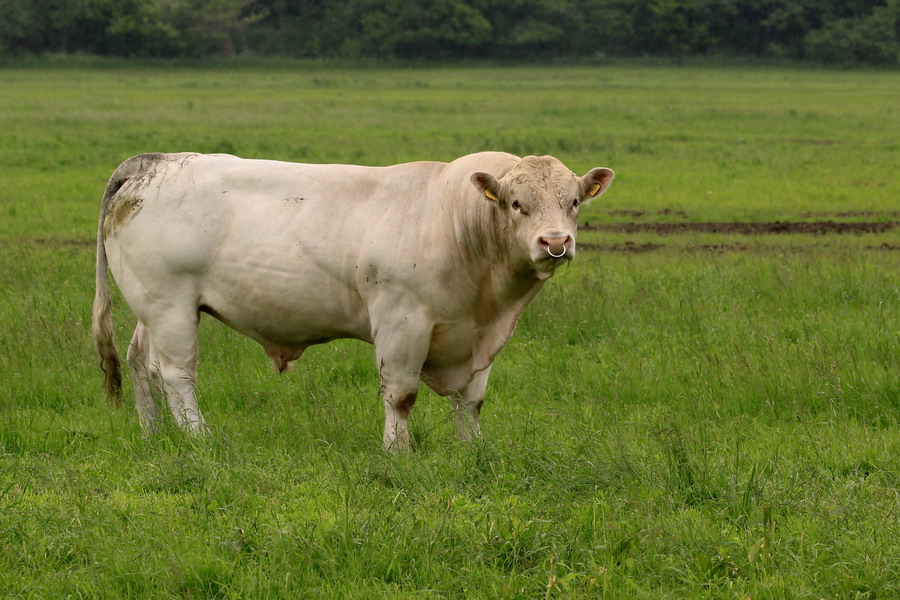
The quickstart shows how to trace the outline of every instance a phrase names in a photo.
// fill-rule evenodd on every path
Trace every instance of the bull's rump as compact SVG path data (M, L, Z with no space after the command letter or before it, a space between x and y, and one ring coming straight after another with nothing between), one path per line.
M142 321L150 321L167 305L207 310L236 329L268 345L297 346L342 336L372 340L367 306L378 299L379 286L387 276L381 264L392 263L391 276L396 279L398 256L407 255L401 222L414 232L422 218L422 208L410 203L412 190L441 168L441 163L416 163L378 168L347 165L311 165L244 159L221 155L163 155L143 173L126 181L109 202L103 222L110 268L127 301Z

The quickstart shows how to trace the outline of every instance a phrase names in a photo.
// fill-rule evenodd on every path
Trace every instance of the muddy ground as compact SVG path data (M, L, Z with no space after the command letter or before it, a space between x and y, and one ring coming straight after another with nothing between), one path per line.
M900 217L900 211L883 212L869 211L859 211L808 213L797 215L798 220L761 222L693 222L685 220L676 222L664 222L640 221L646 217L652 218L660 216L687 219L690 215L683 210L663 209L658 211L626 210L614 210L607 213L612 217L627 217L633 220L626 222L596 223L586 222L579 226L580 231L634 234L655 234L661 236L696 233L760 236L787 234L818 236L829 234L882 234L900 228L900 221L893 220L871 221L837 221L833 218L864 219ZM830 242L813 244L766 244L757 239L754 243L737 241L679 246L671 246L683 251L729 252L791 252L831 246ZM580 249L608 252L638 254L656 251L668 247L666 243L625 241L612 243L583 242L578 244ZM900 244L883 242L874 244L856 245L858 249L880 251L899 251ZM811 218L818 218L824 220L805 220Z
M646 232L664 235L693 232L750 235L777 234L811 234L815 235L832 234L842 234L883 233L892 230L898 226L898 222L844 222L827 220L825 221L785 221L763 222L675 222L659 223L649 222L641 223L635 222L613 223L585 223L578 228L584 231L616 232L623 233L641 233Z
M681 251L721 253L730 252L796 252L830 247L830 244L818 245L773 245L738 243L720 243L718 244L700 244L681 246L671 246ZM657 251L666 248L667 244L628 242L603 244L588 242L579 242L577 246L579 250L632 254L641 254ZM900 251L900 244L881 243L876 245L855 246L859 249L870 251Z

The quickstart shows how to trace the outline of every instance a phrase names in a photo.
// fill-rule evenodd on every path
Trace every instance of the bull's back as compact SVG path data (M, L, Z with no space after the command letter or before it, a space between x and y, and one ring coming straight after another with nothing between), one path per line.
M367 279L359 273L373 261L361 264L385 225L397 221L397 198L403 200L410 181L422 176L417 165L377 168L342 165L309 165L258 160L246 160L226 155L154 155L141 173L125 181L106 207L103 225L112 271L130 304L146 300L146 289L176 289L195 298L196 304L259 341L289 346L316 340L344 337L369 338L371 329L366 305L358 285Z

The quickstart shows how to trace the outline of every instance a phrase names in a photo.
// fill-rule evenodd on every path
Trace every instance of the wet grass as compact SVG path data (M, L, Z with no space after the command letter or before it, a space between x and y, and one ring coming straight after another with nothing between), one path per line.
M285 376L276 376L260 348L211 320L202 324L199 393L215 436L197 441L169 428L152 441L141 438L133 410L107 407L87 330L93 289L93 248L98 200L108 175L124 157L145 151L216 150L280 159L381 164L424 158L446 159L484 148L555 154L579 171L605 164L619 174L603 204L589 207L589 222L698 222L815 220L804 213L877 212L879 217L833 216L838 221L896 221L896 137L890 126L900 79L896 74L734 69L608 67L600 68L292 72L285 69L0 70L0 442L0 592L9 597L369 598L464 597L529 598L884 598L900 596L900 496L900 252L874 247L900 244L898 233L749 235L716 233L584 232L591 245L536 298L494 369L484 413L485 439L469 445L458 443L445 400L423 392L413 415L414 451L407 456L387 456L379 447L382 418L372 349L354 341L314 347ZM133 321L117 296L114 320L122 352ZM648 253L613 252L603 244L658 244ZM698 249L730 243L728 252Z

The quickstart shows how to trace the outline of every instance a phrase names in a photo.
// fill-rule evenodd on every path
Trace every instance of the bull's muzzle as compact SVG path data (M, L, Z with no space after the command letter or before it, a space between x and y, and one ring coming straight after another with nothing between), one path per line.
M563 258L571 247L572 241L571 236L567 235L564 237L547 237L543 236L539 237L538 242L539 247L546 252L553 258Z

